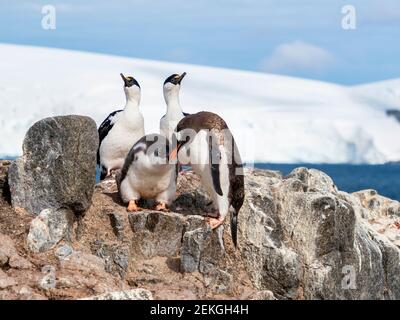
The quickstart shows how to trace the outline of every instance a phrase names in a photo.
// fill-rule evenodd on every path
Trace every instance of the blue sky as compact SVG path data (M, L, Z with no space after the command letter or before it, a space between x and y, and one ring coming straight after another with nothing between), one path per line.
M50 0L44 1L0 0L0 42L55 47L112 54L149 59L153 59L284 74L346 84L356 84L400 77L400 1L396 0L264 0L199 0L195 1L171 0L90 0L72 1ZM342 7L348 3L356 8L357 30L342 30ZM44 30L41 26L42 6L47 4L56 7L56 30Z

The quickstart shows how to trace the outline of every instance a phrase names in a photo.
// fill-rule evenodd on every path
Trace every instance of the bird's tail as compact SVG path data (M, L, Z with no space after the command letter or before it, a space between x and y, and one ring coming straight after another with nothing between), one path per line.
M231 213L231 219L230 223L231 231L232 240L235 247L236 249L237 247L237 229L238 215L238 211L237 213L235 209L234 212Z
M238 175L233 179L232 190L233 195L232 196L232 206L233 210L231 214L231 230L232 240L235 246L236 249L237 247L237 237L238 219L238 215L241 208L244 202L244 178L242 175Z

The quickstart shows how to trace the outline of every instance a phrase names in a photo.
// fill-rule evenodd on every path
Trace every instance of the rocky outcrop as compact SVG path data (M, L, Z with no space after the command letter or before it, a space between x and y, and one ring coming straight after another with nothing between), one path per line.
M22 298L43 299L50 298L131 299L140 297L131 294L130 290L140 288L150 291L155 299L197 299L201 298L220 299L232 298L265 300L282 299L400 299L400 293L400 242L400 203L381 196L371 189L351 194L339 191L330 177L318 170L298 168L284 178L279 172L260 170L245 170L246 198L239 215L238 250L233 247L229 230L229 218L218 230L212 230L205 224L203 216L210 212L210 200L196 175L191 172L178 176L178 198L171 208L171 212L151 211L151 205L143 203L143 211L128 214L119 199L114 180L107 180L98 185L94 194L93 205L82 220L82 237L56 245L58 233L51 233L47 226L55 225L61 229L63 224L53 220L51 211L33 218L29 228L23 226L18 230L19 221L15 219L12 236L0 235L0 298ZM26 240L31 233L44 240L49 251L42 253L29 249ZM0 209L0 223L7 220ZM20 234L20 240L13 239L13 234ZM9 215L14 216L21 213L17 210Z
M179 188L184 188L173 209L179 213L162 213L147 210L129 215L132 234L132 256L147 259L157 256L180 257L180 272L198 272L203 275L204 283L219 292L231 292L238 270L234 264L241 261L255 288L263 292L272 291L274 296L281 299L394 299L400 297L399 281L395 279L400 267L400 252L396 242L400 236L399 229L399 203L380 196L369 190L356 193L352 195L339 191L330 177L318 170L297 168L285 178L278 172L255 170L246 172L246 199L239 216L239 252L232 253L228 220L224 228L213 231L206 226L202 217L207 211L208 198L195 174L188 173L179 177ZM195 212L201 215L191 215L191 207L196 200L201 199L201 206ZM386 234L376 227L378 221L385 226Z
M38 215L45 209L57 210L61 208L69 209L76 214L82 214L88 209L91 203L95 183L96 155L98 144L98 136L96 124L91 118L80 116L62 116L58 117L47 118L36 123L30 128L25 137L23 145L23 156L13 163L9 169L8 180L10 188L13 207L25 208L28 212Z
M400 299L399 287L400 281L395 279L400 271L400 250L392 241L375 230L366 218L375 215L369 201L359 201L363 193L351 195L338 191L331 179L321 171L299 168L283 179L268 176L265 171L255 171L246 181L247 194L244 206L240 214L239 230L240 250L253 284L260 289L269 289L279 298L300 299ZM398 221L398 203L394 201L381 202L380 214Z

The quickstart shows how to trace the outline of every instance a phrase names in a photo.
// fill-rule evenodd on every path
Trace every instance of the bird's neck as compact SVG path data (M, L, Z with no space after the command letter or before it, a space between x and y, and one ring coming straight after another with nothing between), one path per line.
M139 109L140 99L129 97L127 96L125 108L124 109L125 113L138 113L139 111Z
M177 94L174 94L167 96L165 100L166 100L167 108L167 115L170 114L184 113L183 112L180 104L179 95Z

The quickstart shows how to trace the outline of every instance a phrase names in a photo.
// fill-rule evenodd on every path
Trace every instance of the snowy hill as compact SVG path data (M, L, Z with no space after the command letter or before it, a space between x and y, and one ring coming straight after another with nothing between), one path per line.
M247 161L296 163L301 162L324 163L381 163L400 159L400 124L392 117L385 116L386 105L390 106L393 101L384 95L377 97L382 91L373 84L371 88L355 87L346 87L315 81L267 74L145 60L53 49L0 44L0 127L0 155L19 155L25 131L36 121L47 116L66 114L81 114L93 117L99 123L112 111L125 105L120 72L132 75L138 80L142 88L142 98L141 109L145 117L146 133L158 132L159 120L166 110L162 94L162 83L168 75L185 71L189 74L182 83L181 100L184 111L192 113L203 110L213 111L221 115L233 131L243 156ZM399 95L398 88L394 95Z
M371 105L373 105L383 110L392 109L400 109L400 79L392 79L394 80L389 80L368 84L353 87L353 91L358 94L362 97L364 97L364 101Z

